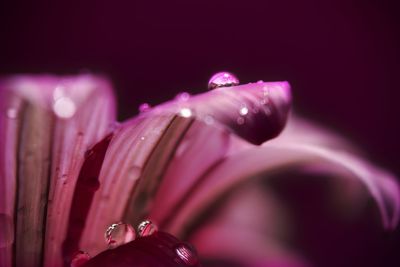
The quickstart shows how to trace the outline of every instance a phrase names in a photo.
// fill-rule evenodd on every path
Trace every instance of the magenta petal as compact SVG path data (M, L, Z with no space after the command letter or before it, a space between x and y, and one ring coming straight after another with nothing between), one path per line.
M290 85L286 82L269 82L267 83L258 83L242 85L233 87L219 88L183 101L173 101L154 109L154 112L169 112L178 113L183 110L190 109L192 114L198 119L203 121L208 124L213 124L214 120L242 138L254 144L260 144L278 135L285 125L288 113L291 107L291 98ZM184 116L190 114L183 114Z
M344 152L345 145L336 149L322 146L329 142L330 138L320 138L317 144L307 141L302 142L294 130L293 135L294 142L290 142L291 137L286 135L281 143L280 137L259 147L248 147L232 153L222 162L206 175L188 200L177 214L168 230L174 233L179 233L185 224L189 223L199 211L211 205L216 198L239 183L260 173L266 174L289 168L300 167L300 171L307 166L313 167L318 166L321 171L329 172L342 177L357 179L363 183L377 202L382 215L384 226L391 229L396 226L399 220L400 206L400 196L399 187L394 176L353 154Z
M249 182L230 192L229 196L220 201L217 208L213 207L214 213L207 212L209 217L206 222L192 232L189 236L190 240L196 247L202 258L228 260L240 263L239 266L293 266L306 266L305 261L293 252L282 240L288 237L286 232L289 222L285 216L285 210L280 204L279 200L275 198L272 192L266 190L260 183L254 182Z
M17 251L16 259L20 261L35 260L28 263L32 266L37 266L37 259L44 262L44 266L60 266L62 261L61 252L61 244L65 237L72 195L85 152L89 147L103 138L115 119L115 104L110 85L107 80L90 75L82 75L73 77L41 76L17 76L2 80L1 85L0 105L3 116L1 115L0 168L6 175L0 177L0 190L6 189L6 194L0 193L0 198L5 197L6 201L0 200L1 213L14 214L14 199L22 187L33 186L31 190L38 190L26 192L27 196L39 196L39 189L34 183L35 179L47 181L48 193L45 187L46 197L41 197L37 203L18 203L36 208L41 207L40 212L30 215L35 217L34 221L19 214L20 225L26 225L28 231L32 234L43 232L46 226L45 236L41 236L40 242L44 242L44 255L38 250L29 253L32 247L41 248L40 244L32 245L33 240L29 239L27 234L21 226L17 227L15 239L23 249ZM34 179L24 179L15 173L16 169L22 169L27 168L27 164L18 157L18 153L25 157L24 153L27 148L34 147L32 155L39 154L47 149L42 144L43 139L50 144L51 158L46 157L28 167L35 173L40 173L34 170L50 164L49 170ZM29 136L30 132L37 129L33 125L38 122L52 126L40 131L41 135L25 140L19 140L20 136ZM32 117L29 110L37 111L38 116ZM8 261L9 256L0 256L0 260ZM9 266L1 261L0 266ZM26 201L19 195L20 200ZM30 255L23 255L26 251ZM18 179L18 189L16 184Z

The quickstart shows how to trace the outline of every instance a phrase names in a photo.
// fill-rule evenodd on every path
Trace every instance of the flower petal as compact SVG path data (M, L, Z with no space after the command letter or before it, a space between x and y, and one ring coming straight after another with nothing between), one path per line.
M400 209L399 188L394 176L353 155L346 152L322 147L318 145L303 143L296 137L296 142L281 142L278 138L259 147L248 147L230 155L211 171L205 174L197 185L187 203L183 204L180 210L176 211L174 219L167 229L176 234L186 230L183 226L188 224L196 218L195 214L212 204L217 197L241 182L258 174L278 171L290 167L316 166L323 166L323 170L328 171L340 176L356 178L363 182L377 202L380 209L385 227L392 228L398 223Z
M240 263L239 266L306 266L305 261L298 256L294 254L282 240L285 239L289 221L285 218L284 209L274 195L258 182L250 182L240 186L234 190L217 205L213 205L213 212L208 211L206 223L202 224L192 231L193 235L189 236L190 240L196 247L200 256L206 259L212 259L229 260Z
M1 109L7 116L1 116L2 129L0 133L6 137L1 139L1 153L6 156L1 157L0 169L7 174L0 177L0 183L5 184L5 188L9 193L5 194L6 212L14 217L14 205L18 206L18 211L15 224L16 266L39 266L43 259L46 266L60 266L61 256L60 251L61 243L65 237L65 233L69 207L71 203L72 196L79 169L83 161L84 152L94 143L104 136L115 116L115 110L114 99L108 83L103 79L87 75L82 75L77 77L31 76L17 76L1 81L2 96ZM10 264L11 250L6 247L7 254L4 266ZM18 168L18 176L14 171ZM46 255L42 258L44 250Z
M195 178L217 161L226 153L229 136L225 129L229 129L249 141L259 143L273 137L282 130L290 105L290 91L287 83L260 83L235 87L217 89L198 96L192 97L184 101L178 100L172 101L143 113L139 117L121 125L116 131L108 149L100 176L100 190L95 194L90 212L87 219L80 246L92 256L107 248L101 237L108 225L121 220L134 224L148 216L151 209L154 205L153 200L161 184L181 185L181 189L175 188L176 196L180 196L180 191L185 191ZM248 114L243 114L246 121L242 124L237 123L241 107L249 108ZM183 161L178 159L180 153L184 153L183 157L187 159L191 164L182 164L183 168L176 168L176 172L165 170L174 170L175 166ZM203 147L203 152L209 154L207 159L192 149L193 144L197 147ZM187 179L187 183L182 183L182 175L190 175ZM177 200L170 199L169 204L163 203L164 208ZM184 152L185 146L191 148ZM223 130L215 131L215 127ZM164 202L166 198L158 198ZM212 140L205 146L207 140ZM168 185L166 189L159 189L169 191ZM205 123L214 125L209 127Z
M208 124L213 124L214 121L227 128L242 138L254 144L260 144L270 139L275 137L281 132L285 125L288 113L291 107L291 98L290 85L286 82L268 82L266 83L259 83L249 84L232 87L219 88L183 101L172 101L158 107L153 111L163 113L167 112L178 113L183 112L184 116L193 114L197 119L202 120Z

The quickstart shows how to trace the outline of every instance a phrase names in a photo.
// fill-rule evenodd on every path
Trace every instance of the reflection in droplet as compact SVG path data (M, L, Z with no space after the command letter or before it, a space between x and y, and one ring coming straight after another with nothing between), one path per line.
M234 74L227 72L220 72L215 74L209 79L208 86L209 89L213 89L217 88L222 87L234 86L239 84L239 80Z
M190 96L190 94L186 92L183 92L179 93L176 97L176 99L179 101L185 101L189 100Z
M120 222L119 223L115 223L110 225L107 229L105 233L105 239L109 248L115 248L119 246L127 243L135 239L136 235L136 233L133 227L129 224L128 224Z
M56 100L55 101L53 105L53 110L56 115L61 118L69 118L73 116L75 114L76 110L76 106L74 102L70 98L66 97L61 97Z
M0 248L4 248L12 245L14 238L13 221L11 216L8 215L3 213L0 213Z
M85 264L91 258L89 254L87 252L81 251L77 251L79 252L75 253L72 259L70 266L73 267L79 267Z
M187 118L191 117L192 115L192 111L188 108L182 108L179 113L182 117Z
M247 115L249 111L247 107L246 106L242 106L244 107L241 107L239 111L240 115L244 116Z
M147 111L150 110L151 106L147 103L142 103L139 107L139 112L142 113Z
M238 123L236 124L243 125L245 121L246 120L242 117L238 117L236 121Z
M9 108L6 113L7 117L10 119L16 119L18 115L18 113L17 109L13 108Z
M141 236L148 236L154 233L158 230L158 228L154 223L149 220L144 220L146 221L141 222L138 227L138 235Z
M198 257L196 252L194 248L193 248L189 245L184 243L180 243L175 249L175 252L180 259L187 265L192 266L196 265L198 262Z

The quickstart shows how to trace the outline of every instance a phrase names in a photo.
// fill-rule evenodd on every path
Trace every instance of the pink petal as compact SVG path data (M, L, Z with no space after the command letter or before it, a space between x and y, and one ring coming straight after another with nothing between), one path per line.
M84 152L92 145L101 139L110 128L111 123L115 118L115 111L114 98L107 81L88 75L83 75L76 77L30 76L18 76L2 81L1 110L7 111L8 118L1 116L1 124L7 127L1 129L0 134L7 134L1 141L1 152L6 158L0 158L0 169L8 174L0 177L0 183L7 183L5 187L1 186L0 190L5 188L7 201L0 201L7 204L7 214L14 214L14 198L13 192L17 192L15 181L19 178L15 174L16 165L24 166L17 162L17 151L15 147L17 144L22 145L18 139L20 128L13 126L30 122L22 121L25 106L29 105L38 110L42 110L52 126L46 134L52 138L51 146L52 154L49 187L48 203L47 212L47 218L39 218L40 214L36 214L37 219L46 221L45 252L45 266L60 266L62 258L60 248L65 235L68 213L76 180L83 160ZM21 232L17 229L15 239L27 248L32 247L31 240L24 240L24 236L17 236ZM25 222L29 224L29 231L44 231L36 228L37 226L31 222ZM21 255L16 258L25 261L31 259L26 255ZM37 141L31 144L25 143L25 147L39 145ZM43 176L39 179L48 180L47 175ZM11 252L7 251L8 256L0 259L8 259ZM41 152L42 147L37 147L36 151ZM30 203L35 207L41 203ZM17 253L25 253L20 248ZM30 262L31 266L35 266L35 262ZM36 255L37 259L43 255ZM28 193L34 195L34 191ZM24 186L25 182L18 187ZM8 98L3 98L4 94ZM40 140L46 138L42 136Z
M282 240L285 234L288 222L285 217L282 208L271 192L266 191L261 184L255 183L248 183L238 188L229 194L229 198L220 206L211 214L212 217L207 219L206 223L195 229L194 234L190 237L190 241L194 244L198 251L200 256L207 259L226 259L240 263L240 266L306 266L305 261L298 256L294 254Z
M260 144L276 136L281 132L285 125L288 113L291 107L291 96L290 87L287 82L269 82L267 83L261 83L249 84L232 87L219 88L183 101L177 101L169 102L156 108L153 112L165 113L166 112L179 113L184 112L184 116L192 114L198 119L203 121L208 124L213 124L214 121L251 143Z
M176 203L183 192L193 185L194 180L225 154L229 137L225 129L229 129L249 141L259 143L276 135L283 127L290 104L290 91L287 83L264 83L217 89L188 99L169 102L144 113L137 118L124 124L116 131L106 155L100 177L100 188L94 197L80 244L81 248L93 255L105 249L106 245L101 237L108 225L122 220L135 224L149 215L150 210L161 201L165 211ZM177 198L158 198L154 205L153 198L160 189L160 196L170 195L169 191L171 184ZM248 107L249 113L244 115L246 121L242 125L237 123L241 107ZM182 183L183 174L187 179ZM209 128L205 123L214 125ZM161 181L164 186L159 189ZM200 147L203 154L198 153ZM222 129L215 131L214 127ZM191 164L181 163L185 161Z
M203 177L201 182L196 184L196 190L191 192L191 196L183 206L176 212L173 220L167 229L176 234L184 230L184 226L191 223L197 213L211 205L216 198L239 183L258 174L278 171L291 167L317 166L321 166L337 175L346 177L359 179L368 189L376 201L380 209L385 227L392 228L398 223L400 209L399 188L394 176L356 156L343 151L337 151L332 148L325 148L320 144L328 142L329 138L315 144L304 142L297 136L293 136L294 143L286 136L281 143L280 137L259 147L248 147L232 153L222 162Z

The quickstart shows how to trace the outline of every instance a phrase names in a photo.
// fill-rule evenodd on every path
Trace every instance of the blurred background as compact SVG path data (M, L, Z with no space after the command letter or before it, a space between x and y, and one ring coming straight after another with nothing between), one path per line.
M0 8L0 75L19 73L48 73L71 74L88 71L108 75L115 85L119 106L119 119L125 119L137 114L137 107L144 102L154 105L171 98L180 92L198 93L206 90L208 80L213 73L225 69L236 74L242 82L288 80L293 88L295 110L343 133L368 152L371 159L400 175L400 112L398 79L400 75L400 19L398 1L380 0L334 0L227 1L103 1L97 0L63 1L1 1ZM391 234L384 233L376 222L369 224L353 225L327 244L315 238L303 247L305 254L319 266L399 266L400 232ZM355 233L353 238L362 245L357 247L344 246L350 233Z

